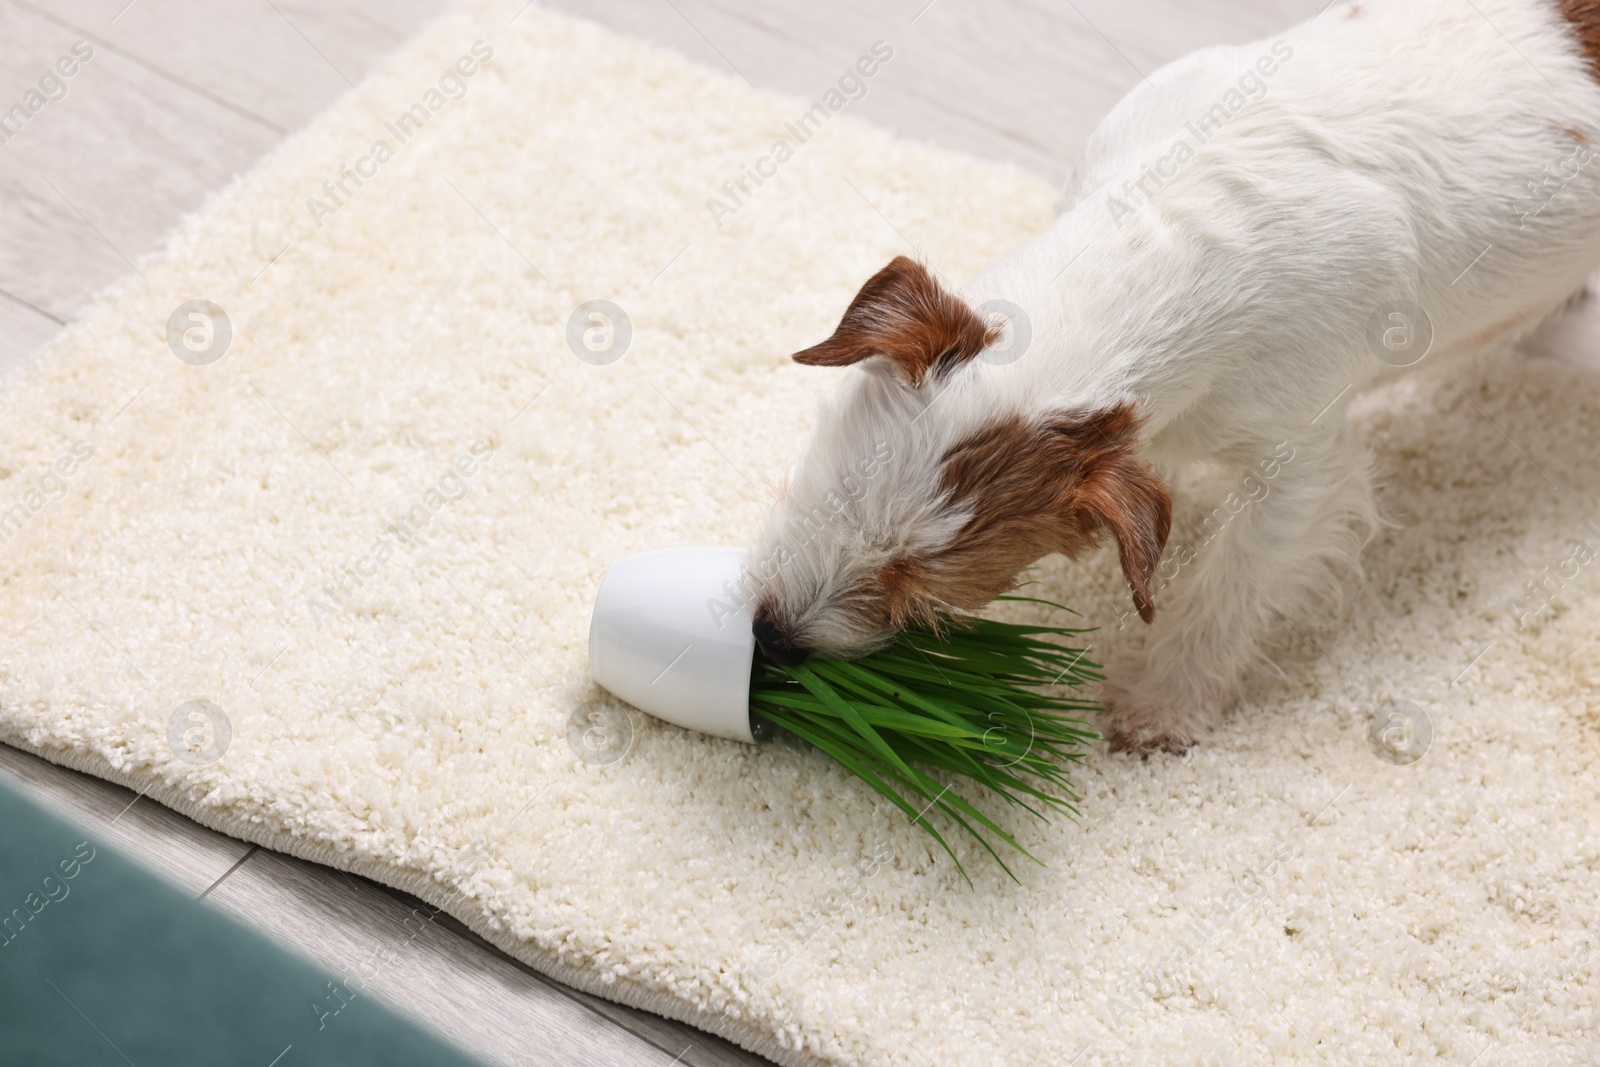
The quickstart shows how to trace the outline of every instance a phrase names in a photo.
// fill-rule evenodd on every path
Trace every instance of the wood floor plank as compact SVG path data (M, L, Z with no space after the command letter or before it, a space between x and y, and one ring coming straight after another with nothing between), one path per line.
M1027 166L1057 180L1066 170L1068 146L1086 134L1091 115L1104 111L1137 76L1130 71L1109 86L1073 72L1085 69L1098 76L1105 42L1051 9L1023 6L1003 19L1014 28L1044 25L1007 42L1004 62L996 64L981 35L975 43L946 39L1003 18L993 12L1015 6L1011 0L982 7L938 0L912 22L927 0L870 5L837 2L773 5L753 10L726 0L677 0L672 4L622 0L551 0L550 6L600 22L623 33L653 41L754 85L816 100L881 40L894 54L866 83L866 95L848 104L845 112L913 138ZM1083 61L1056 66L1046 80L1027 77L1039 50L1053 57L1081 55Z
M178 814L123 787L58 766L33 755L0 744L0 774L11 785L50 810L75 823L197 896L228 871L252 846L207 829Z
M66 95L44 103L0 149L0 287L59 319L69 319L100 288L135 269L134 265L184 215L199 208L208 194L244 169L280 138L277 131L155 74L122 55L87 44L88 61L72 55L78 36L12 0L0 0L0 111L27 100L43 80L59 78ZM60 78L56 64L80 59L71 78Z
M707 1033L701 1032L676 1021L593 996L576 990L566 990L569 994L618 1025L643 1037L660 1047L681 1057L678 1062L687 1067L771 1067L771 1061Z
M711 1034L699 1031L680 1022L564 986L505 954L480 938L463 924L449 915L441 913L434 922L442 928L454 933L468 943L460 948L463 953L484 953L501 960L544 982L573 1000L679 1058L677 1062L686 1067L770 1067L770 1061ZM374 887L400 900L408 907L423 907L421 902L399 890L374 883Z
M602 1063L619 1067L670 1067L681 1048L670 1052L621 1027L529 970L464 934L459 925L363 880L264 850L254 854L207 897L228 914L315 959L342 988L350 980L358 997L367 990L410 1018L493 1064L569 1067Z
M625 34L651 40L758 86L816 99L880 38L894 49L894 57L868 82L866 95L847 111L911 138L1023 166L1059 183L1102 116L1148 72L1198 47L1251 40L1316 13L1324 0L1260 0L1238 5L1219 0L1203 8L1192 0L1083 0L1070 4L1031 0L995 0L981 5L952 0L906 0L870 5L833 0L752 7L736 0L548 0L549 6L595 20Z
M448 0L256 0L134 0L52 0L48 3L16 0L94 42L101 43L288 133L302 127L361 79L383 58L449 7Z

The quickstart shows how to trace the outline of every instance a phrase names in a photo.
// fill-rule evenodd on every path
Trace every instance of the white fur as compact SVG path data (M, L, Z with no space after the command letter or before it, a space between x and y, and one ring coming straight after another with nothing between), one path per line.
M1146 417L1143 453L1162 470L1204 460L1241 474L1286 441L1295 451L1264 501L1241 512L1157 598L1157 619L1143 653L1114 665L1107 695L1112 736L1135 747L1184 747L1216 721L1268 629L1337 587L1330 574L1354 563L1376 520L1362 452L1345 433L1344 402L1388 368L1367 343L1367 323L1381 304L1401 298L1425 308L1435 334L1428 360L1448 359L1524 332L1576 290L1600 260L1600 159L1577 168L1578 135L1600 142L1600 93L1569 25L1550 0L1404 0L1334 6L1312 21L1254 45L1205 49L1159 70L1120 102L1092 136L1068 192L1072 205L1052 227L961 290L973 307L1000 297L1024 308L1033 338L1023 358L1000 366L981 357L948 377L911 388L887 366L859 370L832 404L756 548L755 596L800 622L804 642L825 652L860 652L884 638L851 622L839 600L896 554L946 545L966 520L939 495L940 456L985 424L1005 415L1096 409L1133 399ZM1254 96L1201 144L1194 124L1233 89ZM867 454L887 448L895 458L852 499L839 489ZM800 536L796 523L807 513L832 517ZM1173 147L1182 139L1194 150L1180 167ZM1161 160L1162 182L1140 177Z

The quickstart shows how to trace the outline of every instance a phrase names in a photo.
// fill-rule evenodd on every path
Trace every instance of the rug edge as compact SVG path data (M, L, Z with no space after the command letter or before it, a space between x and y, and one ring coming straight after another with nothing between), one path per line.
M461 922L476 936L513 959L562 984L594 996L670 1019L722 1038L785 1067L837 1067L838 1062L778 1045L769 1032L692 1008L687 1001L621 979L608 984L597 979L593 973L563 962L551 953L523 942L507 931L493 929L479 916L462 915L445 903L451 894L419 875L363 857L346 856L289 833L277 832L187 799L181 792L160 784L144 789L137 775L120 770L98 755L69 749L51 750L0 728L0 743L41 758L49 763L130 789L212 831L311 863L360 876L412 895ZM312 963L321 963L301 947L270 936L272 943ZM454 1036L432 1027L427 1027L455 1047L462 1047ZM117 845L123 855L151 870L142 858ZM389 1008L410 1017L405 1007L385 998ZM642 1041L649 1040L630 1029L617 1025Z
M360 876L411 895L457 919L483 941L545 977L598 998L659 1016L720 1037L783 1067L838 1067L849 1062L779 1045L772 1030L696 1009L687 1000L622 979L605 984L593 972L561 961L559 957L448 903L454 894L419 874L374 858L342 854L294 833L276 831L188 798L183 792L164 783L155 767L143 772L123 771L96 753L32 742L0 716L0 743L64 768L126 788L214 832L311 863ZM453 0L408 36L356 81L299 126L291 129L247 165L208 192L196 206L173 220L149 248L135 257L133 269L110 278L93 290L55 333L0 377L0 389L25 387L41 368L95 327L95 317L129 301L141 283L140 270L176 255L184 242L262 173L269 171L391 69L444 24L480 6L472 0ZM597 18L537 3L535 8L544 16L625 39L634 46L712 78L728 88L797 104L810 102L801 90L748 86L734 75L642 35L612 27ZM1014 162L993 159L904 134L862 115L842 115L847 124L876 131L902 143L1040 184L1058 196L1049 179ZM464 1048L454 1036L419 1019L391 999L387 1006L458 1048ZM272 943L313 964L321 963L301 946L270 936ZM165 880L163 875L125 847L121 853ZM650 1039L623 1026L642 1042Z

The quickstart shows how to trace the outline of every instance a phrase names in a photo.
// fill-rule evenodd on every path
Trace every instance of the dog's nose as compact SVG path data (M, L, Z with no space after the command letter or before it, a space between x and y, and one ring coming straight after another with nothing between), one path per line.
M766 615L757 615L753 622L753 631L757 642L762 651L768 658L781 665L794 666L804 662L809 656L809 651L792 643Z

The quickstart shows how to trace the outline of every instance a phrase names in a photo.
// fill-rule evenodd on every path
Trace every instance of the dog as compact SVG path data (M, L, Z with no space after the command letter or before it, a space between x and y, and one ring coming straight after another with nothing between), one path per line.
M1217 723L1270 632L1335 590L1378 525L1365 454L1347 431L1342 409L1360 388L1424 358L1444 360L1517 339L1581 289L1600 254L1600 54L1598 0L1363 0L1336 5L1273 40L1206 49L1159 69L1118 104L1091 136L1068 190L1069 207L1048 230L957 290L922 263L900 256L863 284L829 338L792 356L806 366L856 368L824 407L814 434L757 540L748 567L755 635L766 656L793 664L810 653L853 657L881 647L902 627L984 607L1045 554L1076 556L1109 535L1149 640L1108 667L1103 728L1114 750L1183 752ZM1276 465L1271 492L1233 516L1157 600L1156 577L1172 523L1167 477L1185 465L1205 462L1241 478L1288 446L1293 461Z

